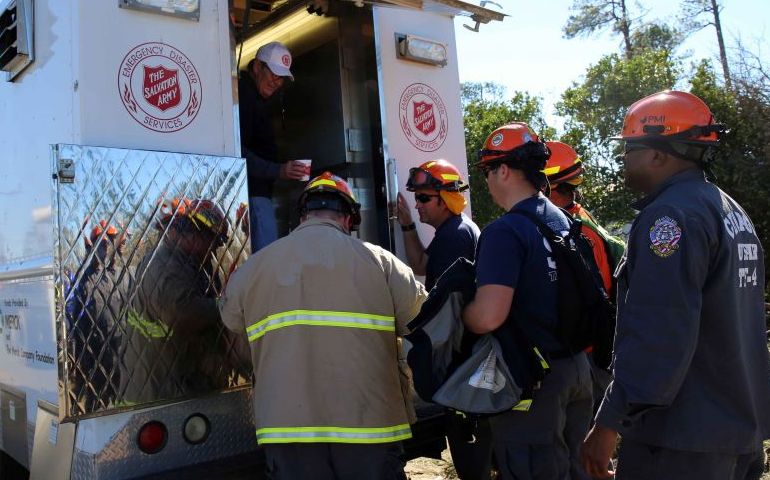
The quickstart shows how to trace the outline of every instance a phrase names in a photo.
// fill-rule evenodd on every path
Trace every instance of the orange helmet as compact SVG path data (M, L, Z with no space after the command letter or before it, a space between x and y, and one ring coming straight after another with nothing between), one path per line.
M550 184L555 185L566 183L577 186L581 184L583 179L582 176L584 170L582 162L577 153L572 147L562 142L556 141L548 141L546 144L551 153L551 155L544 170Z
M341 178L327 171L309 181L300 196L298 202L301 215L310 210L319 210L326 209L339 211L351 215L354 229L359 225L361 221L360 210L361 206L356 200L347 182ZM343 200L344 203L340 204L333 196ZM330 196L321 194L334 194Z
M409 172L409 178L406 185L407 191L414 191L421 188L459 192L463 191L469 188L468 184L462 181L459 170L447 160L441 159L428 161L417 167L411 168Z
M103 234L111 240L115 240L119 232L115 226L107 223L106 220L101 219L97 225L93 227L90 233L90 236L85 238L84 240L86 247L91 248L94 244ZM126 242L125 234L117 239L121 245Z
M185 198L174 198L170 200L162 200L159 207L160 213L160 219L157 226L162 230L172 221L179 222L177 228L182 227L186 224L178 220L185 219L193 227L199 231L209 230L219 236L220 240L226 241L228 232L228 227L225 214L222 209L211 200L203 199L192 200Z
M622 131L615 139L633 142L658 141L662 140L701 145L716 145L719 141L722 133L726 131L725 125L714 123L713 115L708 107L699 97L687 92L666 90L646 97L632 104L625 115Z
M505 161L521 162L521 167L530 167L538 170L542 169L550 154L547 147L529 127L525 122L514 122L498 128L491 133L484 143L483 149L478 152L478 160L475 165L479 168Z
M158 202L160 218L157 225L159 229L164 229L171 221L176 216L181 217L187 214L191 201L186 198L178 199L180 198L174 198L169 200L162 199Z

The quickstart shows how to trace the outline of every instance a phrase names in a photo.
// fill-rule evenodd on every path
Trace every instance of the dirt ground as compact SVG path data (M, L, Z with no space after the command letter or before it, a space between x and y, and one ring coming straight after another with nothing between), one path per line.
M423 457L415 459L407 463L405 470L409 480L459 480L452 464L452 460L448 449L442 452L442 460L439 460ZM761 480L770 480L770 471L761 477ZM766 442L766 447L770 454L770 442Z

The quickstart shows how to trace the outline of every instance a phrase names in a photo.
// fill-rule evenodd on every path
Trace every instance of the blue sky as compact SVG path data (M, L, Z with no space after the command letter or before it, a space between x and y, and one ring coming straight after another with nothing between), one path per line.
M570 13L571 0L539 0L525 2L520 0L496 0L508 16L504 21L482 25L478 34L467 30L461 25L474 23L467 18L458 17L455 21L457 36L460 81L494 81L507 87L508 95L517 90L543 97L545 113L553 123L560 123L554 116L553 105L559 98L560 94L574 82L580 80L587 67L604 55L621 50L621 37L603 33L589 38L563 39L562 29ZM727 47L734 46L738 38L747 46L762 55L765 66L770 66L770 0L720 0L723 7L721 18ZM718 50L713 27L709 27L688 38L679 53L689 50L693 61L704 57L717 59ZM657 19L674 19L678 12L679 0L641 0L647 12L640 21L651 21ZM641 11L635 0L627 0L633 18L637 18Z

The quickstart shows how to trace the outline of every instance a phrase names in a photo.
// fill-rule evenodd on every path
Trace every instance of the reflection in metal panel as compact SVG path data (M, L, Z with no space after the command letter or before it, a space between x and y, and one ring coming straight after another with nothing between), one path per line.
M64 160L72 160L73 183L57 182L55 204L55 284L63 286L57 293L57 329L59 333L60 405L62 418L77 417L140 404L184 398L245 384L251 366L240 361L248 347L222 325L215 302L231 272L249 254L246 221L246 174L243 160L237 158L66 145L54 146L54 167Z

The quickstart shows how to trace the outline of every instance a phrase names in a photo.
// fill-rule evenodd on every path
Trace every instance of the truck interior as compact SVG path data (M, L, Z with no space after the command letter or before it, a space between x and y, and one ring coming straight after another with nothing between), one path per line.
M362 223L358 234L361 239L387 247L392 245L388 216L377 65L372 10L364 5L375 4L448 12L457 15L470 15L477 25L504 18L501 13L456 0L414 0L352 1L344 0L278 1L234 0L231 9L231 20L236 36L236 56L241 71L252 60L259 46L271 41L282 41L292 53L295 81L285 86L272 102L274 127L281 160L306 158L313 159L311 177L327 170L350 180L358 200L362 205ZM287 234L299 224L296 203L303 185L297 182L278 181L273 194L280 237Z

